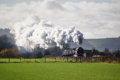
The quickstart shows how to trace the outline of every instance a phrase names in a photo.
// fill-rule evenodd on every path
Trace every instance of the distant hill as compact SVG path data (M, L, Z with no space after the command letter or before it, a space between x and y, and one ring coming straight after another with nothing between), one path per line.
M86 49L90 49L95 48L102 51L103 50L106 48L107 48L111 51L117 50L120 49L120 37L116 38L110 38L96 39L84 39L83 42L82 47Z

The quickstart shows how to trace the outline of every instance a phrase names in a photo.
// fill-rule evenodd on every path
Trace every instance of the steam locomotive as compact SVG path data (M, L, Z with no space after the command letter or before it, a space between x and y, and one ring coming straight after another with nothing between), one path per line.
M72 57L70 56L79 57L83 57L84 55L84 49L81 47L79 47L77 48L65 50L63 51L62 56L65 57Z

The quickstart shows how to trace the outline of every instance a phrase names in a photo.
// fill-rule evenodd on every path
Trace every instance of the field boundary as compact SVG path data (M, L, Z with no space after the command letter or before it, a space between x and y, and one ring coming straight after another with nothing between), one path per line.
M120 58L114 57L86 57L88 58L82 57L77 58L73 57L55 57L49 58L43 57L45 58L0 58L0 63L53 63L58 62L62 63L69 62L73 63L76 62L74 63L78 62L76 63L87 62L91 62L89 63L97 62L101 62L116 63L120 63Z

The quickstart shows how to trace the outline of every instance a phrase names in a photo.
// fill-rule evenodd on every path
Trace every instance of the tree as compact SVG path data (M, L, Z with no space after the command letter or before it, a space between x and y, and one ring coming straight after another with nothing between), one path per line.
M104 53L105 56L111 56L111 54L109 50L110 49L105 48Z
M113 54L114 57L120 57L120 50L116 50L118 51L114 51Z
M92 51L92 55L99 54L99 51L97 49L93 48Z
M20 57L18 50L13 48L7 49L7 48L0 51L0 56L4 58L15 58Z
M40 52L37 52L36 54L36 58L42 58L43 56L44 55Z
M14 43L11 43L11 39L5 35L1 36L0 37L0 51L6 48L14 48L15 47Z
M50 54L49 50L45 50L44 55L50 55Z

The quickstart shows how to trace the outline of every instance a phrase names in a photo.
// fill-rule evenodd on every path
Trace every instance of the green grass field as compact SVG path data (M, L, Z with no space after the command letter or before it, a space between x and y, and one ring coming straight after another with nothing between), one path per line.
M0 80L120 80L120 64L116 64L102 63L0 63Z

